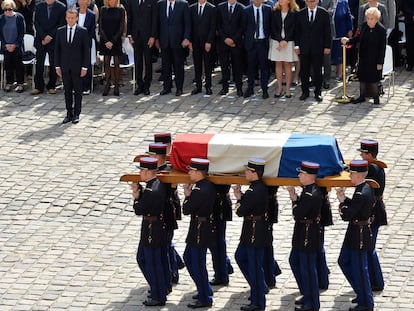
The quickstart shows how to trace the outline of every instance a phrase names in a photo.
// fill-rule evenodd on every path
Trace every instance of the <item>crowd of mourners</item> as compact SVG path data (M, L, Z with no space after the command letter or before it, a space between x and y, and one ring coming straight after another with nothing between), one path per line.
M374 98L374 103L379 103L377 90L383 64L386 44L393 46L394 64L398 66L405 65L410 72L414 65L414 0L397 1L391 0L233 0L223 1L189 0L77 0L2 0L1 5L3 13L0 18L0 38L6 76L4 91L24 92L25 77L32 78L32 67L22 65L22 58L29 57L30 51L24 51L24 34L34 35L36 66L32 95L45 92L56 94L57 75L54 62L56 30L66 24L65 13L67 9L76 8L78 12L77 23L88 30L91 45L94 40L98 53L103 56L104 78L103 96L108 95L113 85L113 95L118 95L122 77L120 66L125 60L125 45L130 43L134 51L136 75L134 94L149 95L153 72L152 64L161 56L160 81L164 82L160 95L170 94L175 81L176 96L182 95L185 74L184 67L188 54L192 53L195 73L193 95L201 92L204 86L206 95L212 95L211 75L215 67L221 66L220 95L227 95L230 83L234 81L236 94L247 98L255 94L254 88L258 80L264 100L269 97L268 88L270 75L274 70L277 81L274 97L291 98L291 88L300 83L302 90L301 101L309 97L309 87L314 86L316 101L322 101L321 90L330 88L331 76L331 66L335 66L335 80L342 81L342 44L353 44L347 47L347 63L364 84L361 88L361 96L355 101L362 102L366 96ZM89 67L82 84L83 95L90 94L93 68ZM399 42L405 27L406 57L401 57ZM46 54L50 65L47 84L44 80ZM243 89L243 76L247 76L247 87ZM374 28L376 35L367 36ZM365 59L370 61L369 66L364 63Z

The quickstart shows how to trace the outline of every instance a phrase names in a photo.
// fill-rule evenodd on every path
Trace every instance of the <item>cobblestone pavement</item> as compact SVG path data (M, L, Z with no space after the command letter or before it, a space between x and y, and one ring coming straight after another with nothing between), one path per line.
M413 310L414 302L414 164L414 111L411 106L414 99L414 76L404 71L397 72L395 94L387 101L386 95L378 107L368 103L343 105L332 101L343 89L337 84L329 91L324 93L324 102L318 103L311 98L304 102L298 100L301 91L296 90L292 99L273 100L274 84L270 88L271 99L261 100L261 93L247 100L235 96L235 89L227 96L190 96L192 72L189 68L184 96L178 98L172 95L139 97L133 95L130 87L122 88L120 97L100 97L101 86L93 94L85 97L80 124L61 125L65 112L63 94L32 96L27 94L2 93L0 101L0 310L151 310L143 306L148 287L135 262L135 256L139 235L140 219L133 214L129 185L118 182L121 174L137 171L132 162L133 156L145 152L154 132L170 131L174 133L197 132L292 132L335 135L345 159L359 158L358 147L360 138L374 138L380 141L380 159L388 163L385 199L390 225L381 228L378 240L378 249L386 282L385 291L375 294L376 310ZM288 263L293 224L287 192L283 188L280 192L280 222L274 228L275 255L284 272L277 278L277 287L267 295L267 310L294 310L294 299L299 293ZM336 197L331 192L335 224L326 231L327 258L331 273L329 289L321 293L321 310L348 310L354 294L336 263L346 226L338 217ZM234 260L234 252L238 242L241 221L236 215L228 227L229 254L235 268L229 286L215 288L213 310L238 310L241 305L247 303L248 286ZM167 305L160 310L186 310L196 289L186 270L181 269L180 281L168 298ZM182 254L189 219L185 217L175 235L176 247ZM348 89L349 94L356 95L358 84L353 82ZM162 86L157 81L151 89L157 95ZM214 94L220 90L217 75L214 79ZM208 265L211 276L211 261L209 257Z

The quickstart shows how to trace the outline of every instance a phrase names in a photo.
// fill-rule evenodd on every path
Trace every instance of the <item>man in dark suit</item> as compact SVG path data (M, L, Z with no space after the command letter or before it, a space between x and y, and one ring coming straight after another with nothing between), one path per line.
M257 72L257 68L259 68L263 100L269 98L268 91L268 80L269 76L268 57L270 30L270 21L272 8L268 5L262 4L262 0L253 0L253 3L245 8L245 18L244 45L246 50L248 62L247 61L248 77L248 86L244 94L245 98L250 97L254 92L255 77Z
M195 73L196 87L191 93L193 95L201 92L202 88L202 81L203 63L204 65L205 81L206 95L212 95L211 84L211 78L213 63L213 52L215 48L216 18L217 20L216 7L205 0L200 0L190 6L192 36L190 40L193 52L193 57Z
M172 83L172 65L174 69L176 89L176 96L180 96L183 94L184 72L185 49L190 45L191 21L189 7L187 1L183 0L161 0L158 2L159 6L159 37L162 59L162 75L164 79L163 89L160 93L160 95L165 95L171 93Z
M82 78L86 75L87 71L90 66L90 42L87 30L76 24L78 17L78 13L76 9L69 9L66 13L67 26L60 27L56 34L55 51L54 51L56 70L56 74L63 79L65 99L67 114L63 121L63 125L71 121L75 124L79 122L79 116L81 111L82 91ZM74 98L74 106L73 103L73 96Z
M323 99L321 95L322 81L322 69L324 54L329 54L332 40L329 13L321 7L317 7L318 0L306 0L307 7L297 13L295 33L295 52L299 55L300 61L300 73L302 93L299 100L304 100L309 97L309 79L312 75L312 81L315 87L314 93L316 99L319 103Z
M34 22L36 33L34 41L34 45L36 49L36 71L34 79L35 87L31 92L32 95L36 95L44 92L45 84L43 76L44 74L44 65L46 54L48 52L50 65L49 72L49 81L46 87L49 94L56 94L55 88L57 79L54 62L54 49L56 32L59 27L65 25L65 14L66 8L61 2L53 0L46 0L38 4L35 9Z
M137 87L134 92L134 95L138 95L142 93L145 95L150 95L150 87L152 79L152 48L155 43L155 39L157 35L158 23L158 7L157 0L130 0L128 3L128 8L127 12L128 16L128 27L127 34L130 42L134 48L134 54L136 74L136 79ZM143 76L144 65L145 67L145 73Z
M78 0L78 25L87 29L91 47L92 45L92 40L96 40L96 14L92 10L88 8L90 4L90 0ZM82 86L83 91L83 95L89 95L90 93L93 73L92 66L90 66L87 71L86 76L82 80L83 88Z
M226 95L228 92L230 76L230 61L232 66L233 75L237 90L237 96L243 96L242 85L243 63L243 45L242 36L244 27L243 22L244 6L235 0L229 0L217 6L219 42L219 58L221 66L223 87L219 94L220 95Z

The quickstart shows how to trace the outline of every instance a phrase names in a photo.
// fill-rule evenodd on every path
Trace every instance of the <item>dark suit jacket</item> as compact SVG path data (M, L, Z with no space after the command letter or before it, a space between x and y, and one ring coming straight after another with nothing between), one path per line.
M256 8L251 4L245 8L244 23L245 27L244 36L244 42L245 48L249 50L249 49L253 48L254 44L256 28L255 13ZM270 29L271 7L262 3L261 7L263 20L262 22L263 26L263 30L265 38L263 39L269 39L270 35Z
M57 29L61 26L66 24L65 18L66 14L66 9L65 5L58 1L55 1L51 11L50 18L48 18L47 6L47 2L42 2L36 5L35 11L34 22L36 33L34 42L34 46L38 49L41 45L41 42L47 34L48 35L55 39Z
M208 2L204 5L202 17L198 15L198 2L190 6L191 22L192 20L191 29L192 29L191 36L191 41L194 46L200 46L206 43L215 44L216 23L217 19L216 7Z
M86 28L81 27L77 25L74 33L72 42L68 44L67 37L67 27L66 25L59 28L56 34L55 45L55 67L60 67L63 73L71 70L75 71L79 70L79 75L82 67L89 68L91 60L90 57L90 40Z
M96 39L96 14L92 10L88 9L87 8L85 21L83 27L87 29L90 40L95 39ZM79 13L79 8L78 11Z
M189 8L187 1L183 0L175 0L172 16L168 17L166 13L168 1L166 0L162 0L158 2L159 8L159 35L160 47L164 49L169 47L174 48L182 48L181 44L184 39L190 40L191 30L191 20Z
M217 8L218 18L217 22L219 26L217 26L221 44L227 38L231 38L235 42L236 46L242 46L242 38L244 26L243 22L244 8L245 8L241 3L236 2L232 15L230 16L228 10L228 6L227 1L220 4Z
M288 41L294 41L295 37L296 12L289 11L285 18L283 23L282 18L281 10L273 10L271 18L271 38L279 42L283 40ZM282 24L284 25L285 36L284 40L281 36Z
M128 12L127 34L132 36L135 42L140 38L145 40L147 42L150 37L158 38L158 5L157 0L143 0L144 2L139 6L139 0L129 0L127 14Z
M310 23L308 13L308 9L307 7L299 11L296 16L295 39L295 45L300 47L300 54L323 54L324 47L330 49L332 39L329 13L323 8L318 6L313 23Z

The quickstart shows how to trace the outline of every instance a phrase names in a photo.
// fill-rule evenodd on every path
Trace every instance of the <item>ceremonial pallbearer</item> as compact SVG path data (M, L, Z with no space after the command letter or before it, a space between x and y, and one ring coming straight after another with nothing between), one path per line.
M315 183L317 174L320 167L318 163L303 161L298 169L299 175L299 180L303 188L302 192L299 197L295 192L294 187L288 187L289 195L292 202L293 214L295 222L294 230L292 240L292 249L289 260L291 268L303 298L299 299L296 304L301 306L295 307L296 311L304 311L319 310L320 306L317 266L317 257L320 246L320 216L322 204L324 198L319 188Z
M372 251L372 234L370 226L370 217L372 214L374 202L374 194L373 190L365 180L368 173L368 162L364 160L355 160L350 163L349 169L351 182L355 185L355 191L352 198L345 197L343 188L337 189L337 197L340 202L339 209L339 213L344 221L348 221L348 225L342 248L338 259L338 263L348 281L357 295L356 301L358 305L349 309L351 311L372 311L374 304L367 261L368 253Z
M209 283L208 274L206 267L206 258L207 248L213 247L216 240L215 234L214 221L212 216L216 193L215 187L206 179L209 167L209 161L206 159L192 158L190 166L188 166L190 178L194 185L184 185L184 191L185 199L183 203L183 214L191 216L190 224L188 234L186 240L186 248L184 254L184 261L191 277L195 283L197 290L197 295L193 296L197 301L187 305L191 308L197 308L210 307L212 304L212 289Z
M147 183L144 190L140 190L137 184L132 184L134 202L133 207L136 215L143 215L141 227L141 237L137 254L137 262L143 274L150 286L150 299L142 303L147 306L161 306L165 305L167 291L164 271L163 267L167 259L165 258L166 254L165 250L166 246L166 231L164 219L164 210L166 198L166 190L165 185L158 180L156 176L158 159L149 157L142 157L140 160L140 172L141 180Z
M265 298L265 283L263 265L265 247L269 246L271 242L271 235L270 228L267 218L267 214L269 201L268 194L268 189L262 180L264 171L265 161L259 158L252 158L248 160L245 171L246 179L250 182L250 186L243 195L239 186L234 187L234 194L237 200L236 209L237 216L244 217L240 241L235 254L236 262L250 286L250 292L251 304L243 306L239 309L247 311L265 310L266 303Z
M380 264L376 250L376 244L379 228L381 225L387 225L387 217L385 207L383 200L383 194L385 187L385 175L384 168L386 165L382 162L377 160L378 148L378 141L374 140L362 140L360 143L360 148L357 150L361 152L362 159L368 161L368 173L367 178L375 180L379 184L379 188L374 189L375 203L371 219L371 226L373 243L373 247L372 251L368 253L368 266L370 277L372 291L382 291L384 287L384 281Z

